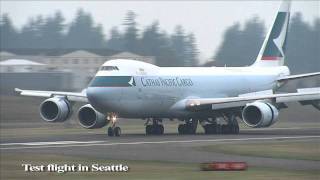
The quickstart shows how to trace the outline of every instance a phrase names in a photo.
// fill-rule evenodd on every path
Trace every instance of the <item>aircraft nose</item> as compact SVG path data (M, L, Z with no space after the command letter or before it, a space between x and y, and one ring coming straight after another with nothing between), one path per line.
M115 110L121 104L119 104L121 97L122 93L122 89L120 88L111 88L93 87L89 87L87 90L87 97L89 102L94 108L100 112L107 112L111 110Z
M94 98L93 88L88 87L86 91L86 95L89 101L90 101L90 99Z
M97 88L95 88L89 87L86 92L87 93L87 97L89 102L96 110L103 109L104 104L103 103L104 101L101 90L100 90Z

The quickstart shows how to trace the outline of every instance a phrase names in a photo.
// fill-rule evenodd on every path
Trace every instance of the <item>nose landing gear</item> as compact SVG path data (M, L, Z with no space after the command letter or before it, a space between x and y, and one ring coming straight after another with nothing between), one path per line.
M107 132L108 136L112 137L113 136L117 136L117 137L121 135L121 128L117 126L116 127L117 116L114 114L112 114L108 116L108 120L109 118L111 122L112 123L110 127L108 128Z

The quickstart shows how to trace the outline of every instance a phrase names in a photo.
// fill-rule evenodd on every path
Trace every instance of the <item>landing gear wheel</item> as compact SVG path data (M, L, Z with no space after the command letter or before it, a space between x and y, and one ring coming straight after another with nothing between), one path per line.
M109 115L108 113L107 120L111 121L112 124L109 126L107 132L108 136L113 137L113 136L117 136L117 137L121 135L121 131L120 127L117 127L116 125L117 119L117 115L114 113L110 113Z
M158 130L160 135L164 134L164 126L162 125L158 125L158 129L160 130Z
M113 135L114 137L115 132L114 134L114 129L111 127L109 127L108 130L108 136L112 137Z
M231 127L233 126L229 125L222 125L222 129L221 127L222 131L222 134L230 134L231 130Z
M213 134L212 127L211 129L212 125L210 124L205 125L203 126L205 134Z
M218 134L220 131L218 129L220 126L216 124L208 124L203 127L204 129L205 134Z
M146 135L148 135L152 134L152 125L147 125L145 129L146 129Z
M238 124L235 129L236 129L235 132L235 134L239 134L240 130Z
M178 133L181 134L196 134L196 127L193 126L188 124L180 124L178 127Z
M205 134L221 134L222 132L222 126L219 124L207 124L203 126Z
M205 134L239 134L239 126L235 115L233 114L225 114L221 117L215 117L203 120L203 122L207 122L206 123L202 123L202 126L204 129ZM220 123L220 121L223 116L225 123L227 124L224 124Z
M114 135L118 137L121 135L121 128L119 127L115 127L114 130Z
M178 127L178 133L181 134L185 134L185 130L186 132L185 128L186 130L185 124L180 124Z
M217 124L216 127L216 134L222 134L222 126L219 124Z
M190 126L186 126L188 127L187 130L187 134L196 134L196 127L191 126L193 125L188 125Z
M162 125L147 125L146 128L146 135L152 135L150 134L155 135L160 135L164 134L164 126Z
M227 134L239 134L239 127L238 122L235 115L231 114L227 114L226 113L225 118L228 124L226 125L225 132Z
M153 118L152 121L151 120L151 118L148 118L146 123L144 124L146 125L145 129L146 135L160 135L164 134L164 126L162 124L162 119L157 118ZM150 121L153 123L149 124L151 122Z
M239 134L239 126L237 125L232 125L230 126L231 132L229 133L234 134Z

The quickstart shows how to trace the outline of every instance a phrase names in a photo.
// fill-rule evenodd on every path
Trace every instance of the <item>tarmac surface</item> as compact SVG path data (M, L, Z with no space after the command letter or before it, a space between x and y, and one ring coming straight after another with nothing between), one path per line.
M257 157L234 155L203 151L196 148L200 146L213 145L218 145L222 143L246 143L282 141L282 142L295 140L313 142L319 144L320 140L320 128L304 128L277 128L255 129L242 129L239 135L206 135L202 134L192 135L186 135L170 134L147 136L143 134L124 134L120 137L109 137L105 134L88 133L88 134L57 135L50 137L36 137L20 138L12 140L1 139L0 148L2 154L11 153L22 153L49 154L56 154L79 157L83 157L103 159L128 160L144 160L174 162L189 162L198 163L216 161L244 161L253 166L276 167L288 169L305 170L320 170L320 161L301 160Z

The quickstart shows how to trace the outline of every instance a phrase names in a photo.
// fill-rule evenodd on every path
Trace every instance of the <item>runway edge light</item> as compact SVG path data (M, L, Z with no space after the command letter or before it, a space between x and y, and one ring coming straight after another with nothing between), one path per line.
M240 171L245 170L249 167L248 166L246 162L211 162L207 163L201 163L200 165L200 169L203 171Z

